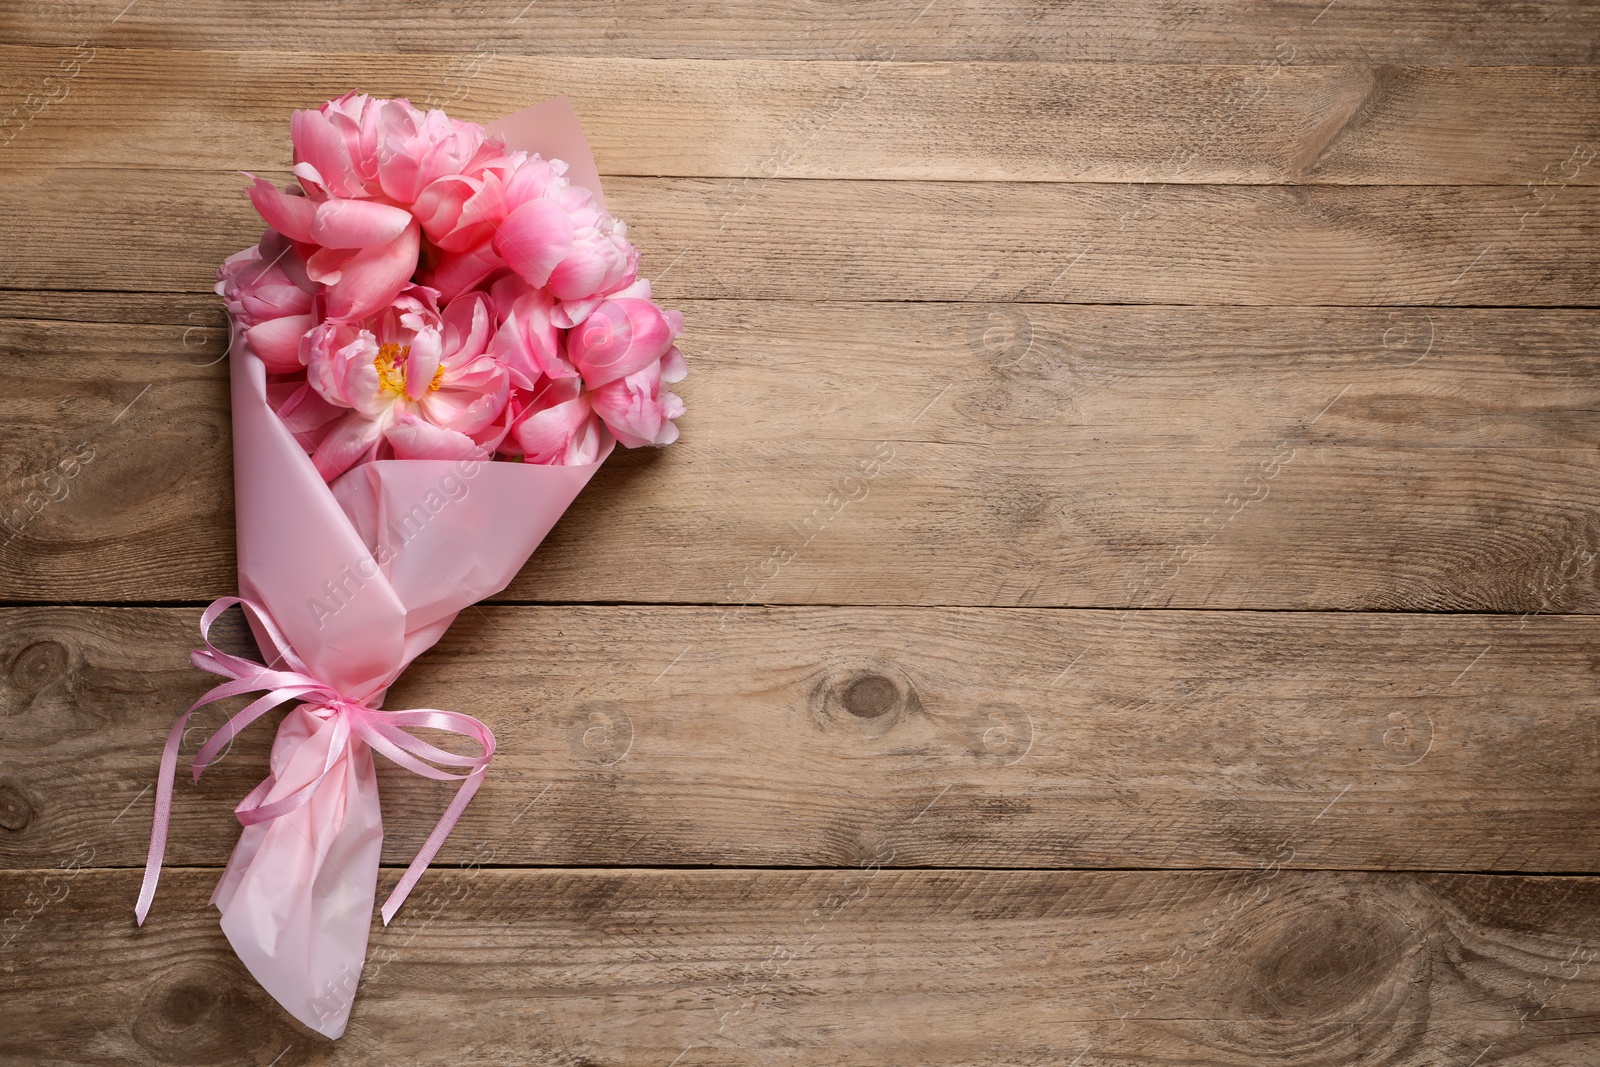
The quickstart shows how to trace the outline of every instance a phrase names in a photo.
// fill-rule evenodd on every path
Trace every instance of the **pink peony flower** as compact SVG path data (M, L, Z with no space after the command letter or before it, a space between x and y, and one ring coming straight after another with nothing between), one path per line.
M412 285L381 313L358 324L328 321L308 333L302 351L310 386L328 403L347 410L315 443L314 462L329 481L353 465L390 452L397 458L488 458L505 433L504 425L496 426L509 396L509 372L486 351L494 332L489 300L482 294L470 294L449 304L441 316L431 290Z
M417 267L420 244L420 227L407 210L377 201L332 199L317 202L279 190L258 177L248 195L269 226L300 246L309 279L327 287L327 315L336 319L362 319L389 305L409 282Z
M509 406L509 434L500 449L512 455L522 455L525 462L541 464L580 464L595 462L608 439L578 378L545 379L537 391L517 393Z
M492 251L529 285L548 288L560 305L555 314L556 325L567 329L584 319L603 296L622 290L634 281L638 264L638 253L626 240L626 226L595 205L589 189L570 186L564 177L565 165L534 156L524 159L506 186L505 201L508 211L492 237Z
M458 175L447 176L430 183L420 194L411 209L429 240L443 252L459 254L481 247L490 241L508 213L504 172L511 168L513 161L507 158L483 169L481 178Z
M381 198L400 205L414 204L430 183L451 175L475 175L484 163L506 156L504 146L478 124L452 119L441 111L420 111L403 98L384 99L351 93L316 109L296 111L291 118L291 138L294 150L294 172L312 200Z
M299 339L315 325L315 285L307 276L304 262L292 244L275 232L268 230L260 243L228 258L219 271L216 289L236 322L244 328L245 337L272 374L299 370Z
M379 114L382 102L361 94L351 93L312 110L296 110L291 117L291 138L294 162L293 171L309 195L318 200L333 197L355 198L373 195L378 189L376 164Z
M678 438L678 429L672 421L684 413L685 406L678 396L660 386L678 381L686 375L686 364L676 348L672 348L663 358L630 375L609 382L593 390L590 396L592 407L618 441L627 447L662 446L673 443Z
M402 98L381 103L376 158L378 180L382 193L397 204L414 204L431 183L455 175L477 176L484 165L507 155L503 143L491 137L481 125L453 119L440 110L420 111Z
M268 371L272 406L330 480L357 463L379 458L486 457L498 451L536 463L592 462L613 438L628 446L670 443L685 405L666 386L684 377L685 364L675 345L683 317L655 305L623 223L602 210L589 189L569 183L564 162L512 151L482 127L394 100L351 94L293 115L294 173L300 186L286 191L254 178L248 196L269 227L258 246L230 258L219 271L218 292Z
M681 329L681 314L662 310L651 301L649 281L641 280L614 296L605 297L582 323L566 332L552 324L554 304L546 289L535 289L515 277L499 281L490 292L497 306L511 305L491 350L507 365L514 381L530 398L514 404L511 436L533 462L581 462L567 457L586 452L596 417L627 447L670 444L679 433L672 421L685 411L681 398L661 387L683 379L687 366L673 342Z
M362 320L388 306L417 273L423 231L442 252L460 255L487 242L506 215L505 184L526 155L509 153L479 125L451 119L440 111L421 112L402 99L384 100L349 94L316 110L295 111L292 121L295 172L305 196L287 194L258 178L250 191L251 200L270 227L299 244L311 279L328 287L326 314L333 319ZM452 295L481 278L481 274L455 289Z
M502 322L491 346L491 353L506 366L514 383L521 389L532 390L542 377L557 378L576 378L579 372L564 355L561 332L553 323L554 302L547 290L530 286L513 274L496 281L490 290L491 298Z
M600 301L596 298L617 292L634 283L638 266L638 253L626 239L626 225L593 204L589 189L568 189L564 198L573 228L571 250L549 275L551 293L564 304L564 326L574 326L583 320Z
M582 323L572 328L567 337L566 354L591 389L639 371L662 358L671 347L682 326L682 313L664 311L651 301L648 281L642 281L614 296L605 297Z

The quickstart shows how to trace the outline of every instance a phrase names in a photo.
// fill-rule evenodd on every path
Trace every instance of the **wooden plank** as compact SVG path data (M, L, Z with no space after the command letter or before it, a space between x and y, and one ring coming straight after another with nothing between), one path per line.
M1593 453L1600 440L1596 312L1416 309L1279 309L687 301L689 376L683 439L671 449L617 454L504 596L513 600L1318 608L1593 612L1600 609L1594 557L1600 538ZM234 591L234 555L224 330L215 298L27 293L0 297L0 314L57 314L66 320L0 319L0 598L30 600L204 600ZM653 553L651 567L617 567L642 547ZM102 324L111 315L158 325Z
M32 319L50 322L97 323L197 326L227 331L227 317L220 300L212 294L191 294L54 290L0 290L0 319ZM191 347L201 344L201 333L190 333ZM219 342L213 333L205 343L211 349ZM213 350L211 358L220 353Z
M501 743L493 771L442 854L448 866L490 841L500 863L546 865L853 865L892 838L897 866L1026 867L1247 867L1279 847L1290 867L1587 872L1600 860L1600 839L1574 830L1592 813L1600 786L1600 701L1592 684L1600 619L1588 617L936 609L507 608L470 610L390 694L387 706L456 708L482 717ZM188 666L199 609L38 608L0 611L4 761L0 766L0 867L51 867L62 848L84 841L100 866L142 865L148 840L152 784L169 724L215 679ZM271 728L245 736L199 786L179 775L168 860L174 865L222 865L238 837L232 807L264 775ZM379 763L389 864L408 863L452 795L449 788ZM224 719L221 710L198 717L184 750L192 753ZM241 623L229 639L246 649Z
M472 60L501 55L725 59L1025 60L1162 63L1251 63L1284 53L1315 61L1441 65L1587 64L1599 58L1591 9L1579 0L1535 0L1506 6L1474 0L1416 0L1400 5L1378 0L1281 0L1268 5L1239 0L1174 3L1139 0L1113 5L1055 5L1013 0L694 0L665 7L642 0L575 0L558 6L510 2L454 4L434 12L399 0L354 0L332 8L257 0L144 0L124 11L121 1L63 6L43 0L18 0L10 6L6 34L15 43L70 46L84 40L120 47L250 49L267 48L293 52L455 52L458 69L470 72Z
M23 125L19 118L0 128L7 165L167 167L180 147L184 168L267 171L289 167L288 114L358 86L377 95L402 95L448 108L459 117L489 121L551 95L572 97L604 175L659 176L1214 183L1322 182L1344 184L1535 184L1544 195L1600 181L1593 138L1600 123L1600 68L1441 68L1166 65L1155 78L1148 66L1124 64L703 61L486 57L469 81L456 76L450 55L347 55L104 50L88 60L76 49L0 48L0 65L28 84L50 79L56 102Z
M729 297L819 300L1024 300L1036 302L1268 305L1367 305L1420 304L1566 306L1590 304L1600 275L1600 188L1570 186L1541 208L1526 189L1491 187L1276 187L776 180L654 179L619 177L607 181L608 197L642 251L644 274L660 278L657 294L667 300ZM257 238L261 227L236 173L111 169L17 170L0 190L0 288L208 292L218 262Z
M701 1064L1026 1064L1285 1065L1478 1063L1585 1065L1600 1055L1592 1017L1600 1008L1595 880L1281 872L1266 853L1252 872L1088 873L856 870L818 872L514 871L477 869L431 873L390 928L375 927L348 1031L336 1045L309 1033L274 1004L234 958L206 901L215 872L171 871L146 927L132 924L135 872L17 872L0 875L0 900L47 901L10 948L0 991L8 1010L0 1054L15 1063L313 1062L328 1064L495 1062Z

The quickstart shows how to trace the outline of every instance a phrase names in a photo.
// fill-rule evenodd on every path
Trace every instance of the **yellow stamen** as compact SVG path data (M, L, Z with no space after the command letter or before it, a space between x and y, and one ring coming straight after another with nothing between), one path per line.
M385 343L379 346L378 354L374 360L374 366L378 374L381 389L397 395L405 393L405 380L403 371L397 366L398 361L409 355L409 346L403 347L396 343Z
M406 372L400 363L408 358L410 347L392 343L380 344L378 353L373 362L379 378L380 389L396 395L403 395L406 391ZM436 391L442 387L445 379L445 369L441 364L434 372L427 391Z

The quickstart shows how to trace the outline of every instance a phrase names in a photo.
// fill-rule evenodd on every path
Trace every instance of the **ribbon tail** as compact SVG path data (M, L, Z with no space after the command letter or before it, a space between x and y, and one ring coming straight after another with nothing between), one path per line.
M321 683L301 673L269 670L267 666L222 652L209 642L209 629L222 612L236 604L260 617L271 639L281 644L283 639L259 606L237 597L223 597L210 604L202 614L201 631L207 650L194 652L190 659L197 667L231 679L215 686L200 698L175 722L166 741L159 769L150 844L140 893L134 910L138 924L142 926L152 904L162 866L168 834L178 755L186 726L196 709L222 699L242 693L271 690L226 723L203 748L192 765L196 781L211 759L244 728L267 711L290 700L303 698L327 690ZM285 648L279 651L294 667L302 666Z
M466 777L451 803L398 884L387 899L381 910L384 926L388 925L446 840L484 779L488 768L481 767Z
M192 708L176 721L165 744L158 774L151 838L140 893L134 909L138 925L142 926L152 904L164 859L178 756L184 730L194 709Z

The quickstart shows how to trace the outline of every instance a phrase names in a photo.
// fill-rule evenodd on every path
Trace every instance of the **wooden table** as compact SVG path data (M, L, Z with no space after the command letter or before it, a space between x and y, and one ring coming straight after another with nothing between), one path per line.
M0 286L0 916L0 1059L9 1064L736 1064L1593 1065L1599 1062L1600 783L1600 347L1600 22L1577 0L1078 4L993 0L498 3L300 2L15 0L0 21ZM145 927L132 922L162 736L211 678L187 666L202 604L235 590L224 315L210 288L217 263L260 233L238 170L287 179L289 113L354 87L488 120L555 93L571 96L660 298L685 312L688 414L673 448L616 455L505 594L465 614L389 699L477 713L502 739L492 776L401 916L374 934L349 1033L332 1045L289 1019L235 960L206 901L238 834L231 807L264 773L270 729L244 736L198 787L181 780L163 890ZM384 766L386 889L444 808L449 788Z

